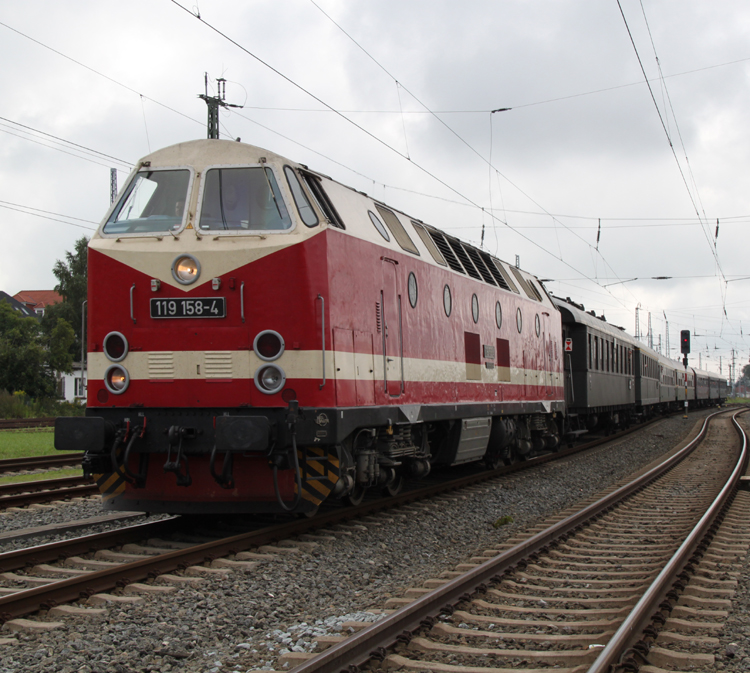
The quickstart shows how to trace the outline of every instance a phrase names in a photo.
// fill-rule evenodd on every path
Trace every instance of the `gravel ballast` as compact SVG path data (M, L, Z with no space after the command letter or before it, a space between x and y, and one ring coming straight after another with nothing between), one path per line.
M311 549L281 554L248 571L206 576L196 586L182 586L167 596L145 596L140 604L107 606L105 616L95 619L66 617L61 628L41 633L11 633L6 625L0 637L14 637L16 641L0 646L0 672L184 671L189 672L245 671L278 667L277 660L282 652L309 652L316 637L340 633L346 622L377 619L368 609L382 609L388 598L403 596L404 591L446 571L543 519L607 487L654 460L685 437L704 413L664 420L606 450L596 450L585 456L575 456L420 505L385 513L381 517L339 529ZM88 501L45 510L0 515L0 532L102 513ZM745 608L743 627L747 625L750 597L744 592ZM512 524L494 526L503 517L512 517ZM34 619L49 620L43 614Z

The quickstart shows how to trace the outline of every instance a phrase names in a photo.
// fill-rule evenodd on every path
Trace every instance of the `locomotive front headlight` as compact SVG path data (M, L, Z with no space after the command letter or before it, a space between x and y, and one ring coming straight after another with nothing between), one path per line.
M256 387L265 394L274 394L280 391L284 386L286 379L284 371L276 365L264 365L257 370L254 377Z
M194 256L185 254L180 256L175 259L172 265L172 275L180 284L190 284L196 281L200 275L200 263Z
M113 394L122 394L127 388L129 384L129 374L127 370L120 365L112 365L106 370L104 378L105 387Z

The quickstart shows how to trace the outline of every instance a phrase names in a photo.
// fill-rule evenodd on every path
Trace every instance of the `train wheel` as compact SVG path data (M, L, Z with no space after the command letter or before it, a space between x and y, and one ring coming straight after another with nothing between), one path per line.
M405 480L402 474L397 474L383 489L384 495L392 497L400 493L403 489L405 482Z
M485 455L483 459L483 463L485 467L489 470L495 470L507 463L504 459L502 451L501 453L497 453Z
M362 503L365 494L367 490L366 487L355 484L355 485L351 492L347 495L342 498L345 503L351 506L357 506Z

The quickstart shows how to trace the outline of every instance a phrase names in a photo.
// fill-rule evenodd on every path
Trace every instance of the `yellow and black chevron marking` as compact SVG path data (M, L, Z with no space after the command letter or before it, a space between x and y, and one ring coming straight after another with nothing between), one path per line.
M122 493L126 487L126 482L117 472L112 473L93 475L95 481L101 492L103 500L108 500Z
M327 498L339 478L340 472L340 467L337 454L334 449L329 452L319 447L307 447L298 450L298 456L302 478L302 498L317 506ZM297 488L295 483L295 494Z
M95 481L101 492L103 500L107 501L120 494L126 489L126 481L120 473L116 472L93 475ZM119 461L122 448L117 450L117 456Z

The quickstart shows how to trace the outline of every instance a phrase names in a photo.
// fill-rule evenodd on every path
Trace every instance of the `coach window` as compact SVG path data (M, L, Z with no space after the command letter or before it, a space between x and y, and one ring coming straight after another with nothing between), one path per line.
M594 369L599 369L599 337L595 335L594 340Z
M593 362L592 341L591 335L590 333L586 336L588 336L588 369L592 369Z
M304 224L309 227L316 226L319 222L318 218L309 201L296 175L290 166L285 166L284 171L294 200L301 218Z
M258 231L276 231L287 230L292 227L292 222L281 194L272 169L265 167L251 168L221 168L208 170L205 179L199 226L200 230L245 232Z

